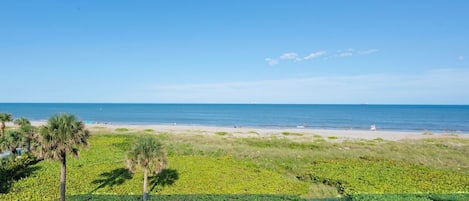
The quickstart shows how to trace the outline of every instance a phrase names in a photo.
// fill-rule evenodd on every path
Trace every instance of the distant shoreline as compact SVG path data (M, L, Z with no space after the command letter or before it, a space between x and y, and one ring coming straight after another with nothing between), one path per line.
M65 112L74 115L88 124L118 124L141 125L171 125L175 123L178 125L199 126L246 127L274 129L284 129L297 128L333 130L369 130L372 125L376 125L376 129L380 131L430 132L439 133L469 133L469 106L447 105L374 105L352 104L95 104L91 103L83 104L56 104L52 103L44 104L0 104L1 109L12 114L14 118L25 117L33 121L45 121L54 114Z
M115 131L119 128L124 128L128 129L128 132L144 132L150 130L156 133L169 133L178 134L201 135L216 135L221 133L235 137L275 137L273 136L307 140L316 136L321 136L328 139L347 140L357 140L361 139L368 140L379 139L395 141L409 139L442 138L450 137L465 138L469 138L469 133L439 132L398 131L376 130L377 131L365 130L325 129L299 128L269 128L247 127L232 127L214 126L192 125L181 125L175 124L171 125L143 124L139 125L133 124L107 124L101 123L99 124L86 124L87 128L93 131ZM38 126L46 124L46 121L33 121L32 124Z

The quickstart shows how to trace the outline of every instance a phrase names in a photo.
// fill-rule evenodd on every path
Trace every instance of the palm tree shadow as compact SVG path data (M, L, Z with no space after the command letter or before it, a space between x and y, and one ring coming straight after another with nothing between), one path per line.
M151 191L152 191L157 187L162 187L166 186L173 185L178 178L179 180L179 173L174 169L163 169L160 173L154 176L149 177L151 188L150 192Z
M28 167L22 167L16 168L12 170L8 170L0 169L0 193L6 193L10 192L13 183L22 178L24 178L29 176L37 171L41 169L41 167L37 166L30 166ZM36 161L35 161L29 164L34 164L38 162Z
M124 168L119 168L106 172L100 174L98 179L92 181L92 184L98 184L100 185L90 192L91 194L101 188L103 188L107 186L112 189L114 186L123 184L126 180L128 180L132 179L133 175L128 169Z

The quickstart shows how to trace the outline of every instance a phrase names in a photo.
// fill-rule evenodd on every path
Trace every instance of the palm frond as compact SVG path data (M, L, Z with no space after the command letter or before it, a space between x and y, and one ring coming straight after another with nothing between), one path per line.
M144 137L139 137L133 145L130 150L127 154L127 163L129 168L133 171L137 168L141 168L143 169L148 168L152 172L159 172L165 167L167 163L166 158L166 152L165 152L162 144L158 140L153 137L149 136L142 136Z

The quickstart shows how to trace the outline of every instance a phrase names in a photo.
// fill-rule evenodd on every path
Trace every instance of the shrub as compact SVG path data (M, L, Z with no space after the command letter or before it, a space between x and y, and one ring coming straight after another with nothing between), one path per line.
M224 136L228 134L227 132L216 132L215 134L220 136Z
M126 128L125 128L116 128L115 131L120 132L126 132L130 130Z

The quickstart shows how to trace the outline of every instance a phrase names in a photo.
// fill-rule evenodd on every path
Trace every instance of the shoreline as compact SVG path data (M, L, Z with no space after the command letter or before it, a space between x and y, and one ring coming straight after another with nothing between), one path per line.
M310 138L318 135L327 138L338 138L335 140L367 140L380 139L394 141L409 139L443 138L451 137L464 138L469 138L469 133L455 132L407 131L400 131L378 130L373 131L369 130L357 130L335 129L297 128L283 128L239 127L208 126L200 125L183 125L169 124L165 125L155 124L114 124L95 123L91 124L85 124L87 128L93 131L104 131L117 132L116 129L123 128L129 129L125 132L143 132L150 129L155 133L171 133L178 134L201 135L215 135L220 134L236 137L270 137L279 136L294 139ZM45 125L47 121L32 121L31 124L35 126Z
M356 130L334 129L297 128L271 128L249 127L231 127L215 126L193 125L180 125L170 124L166 125L154 124L100 124L95 123L91 124L85 124L87 128L93 131L111 131L116 132L116 129L121 128L125 128L129 130L125 132L143 132L150 129L155 133L169 133L178 134L201 135L224 135L236 137L283 137L293 139L305 140L319 136L325 137L325 139L344 140L367 140L380 139L394 141L409 139L443 138L451 137L464 138L469 138L469 133L457 132L405 131L399 131L377 130L373 131L369 130ZM46 124L46 121L31 121L33 125L38 126Z

